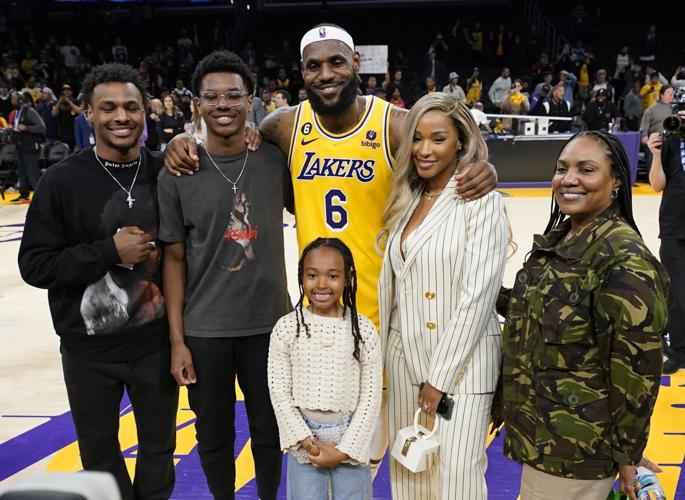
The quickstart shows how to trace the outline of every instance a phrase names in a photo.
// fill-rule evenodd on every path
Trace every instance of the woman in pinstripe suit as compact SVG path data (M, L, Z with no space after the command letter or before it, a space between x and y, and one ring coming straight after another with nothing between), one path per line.
M385 253L379 285L380 327L388 389L388 416L391 443L399 429L411 425L416 408L421 407L423 424L431 428L436 415L436 408L444 394L455 401L451 419L441 421L439 462L423 473L413 474L394 460L390 462L392 495L395 500L454 500L487 498L485 478L486 461L485 448L487 426L501 359L501 336L494 303L502 280L507 244L507 223L500 194L494 192L469 203L455 197L455 174L462 165L487 158L487 148L467 107L446 93L435 93L423 97L412 108L405 123L406 138L398 154L397 170L391 194L384 213L385 232L380 237Z

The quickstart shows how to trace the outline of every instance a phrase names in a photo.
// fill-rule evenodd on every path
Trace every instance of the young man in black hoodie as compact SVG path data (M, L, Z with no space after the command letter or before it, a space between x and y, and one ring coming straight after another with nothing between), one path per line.
M175 446L175 421L179 390L170 372L170 353L167 321L161 283L161 253L156 244L158 217L156 197L156 179L163 161L138 145L144 126L144 89L138 75L131 67L118 64L106 64L93 69L82 84L89 119L94 126L97 147L69 157L53 167L43 176L29 208L19 255L19 265L22 276L28 284L47 290L54 327L60 338L64 376L84 469L110 472L115 476L124 499L168 499L174 485L173 453ZM138 441L135 482L131 483L118 442L119 412L124 388L128 394L137 425Z

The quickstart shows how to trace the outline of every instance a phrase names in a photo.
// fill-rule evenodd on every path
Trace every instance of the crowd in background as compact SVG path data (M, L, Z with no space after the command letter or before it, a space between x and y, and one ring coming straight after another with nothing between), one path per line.
M685 60L661 57L662 49L654 24L649 26L641 42L635 46L623 46L612 56L609 44L583 42L594 39L588 31L601 20L592 18L579 3L572 11L564 30L577 40L562 47L558 54L551 54L533 27L456 21L449 29L424 38L424 49L408 50L390 40L388 70L385 74L360 74L358 80L360 93L376 95L402 108L410 108L417 99L430 92L446 92L466 102L484 133L521 133L522 121L505 117L485 117L485 113L499 115L533 115L568 118L550 123L550 133L584 130L640 130L643 137L660 129L675 88L685 87ZM136 68L144 80L149 96L144 144L152 150L162 150L174 135L186 131L203 138L202 123L194 107L193 92L187 88L192 66L209 50L230 45L228 36L221 38L218 23L209 41L195 21L187 29L171 30L148 50L129 44L124 33L98 44L93 39L76 41L73 36L42 38L31 26L9 27L4 35L5 41L0 63L0 126L16 129L19 110L28 105L37 111L45 125L41 157L45 158L53 144L67 144L71 153L92 146L95 140L78 95L81 79L93 66L107 62L127 63ZM250 119L257 124L276 107L296 104L306 98L299 66L299 54L288 39L275 44L261 36L234 48L249 66L257 83Z

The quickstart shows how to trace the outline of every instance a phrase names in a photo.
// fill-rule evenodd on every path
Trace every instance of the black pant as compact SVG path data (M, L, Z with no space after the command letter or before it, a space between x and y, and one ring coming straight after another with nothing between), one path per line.
M211 492L217 500L234 500L235 476L234 444L235 436L235 382L236 374L245 398L251 441L251 448L255 465L257 489L261 500L275 500L280 482L282 458L277 424L268 390L267 368L268 350L270 334L231 338L210 338L186 337L185 341L192 354L197 380L195 384L188 386L189 404L197 416L196 425L199 457Z
M668 328L671 351L685 364L685 240L661 238L660 258L669 275L670 283L668 302Z
M92 361L75 357L62 347L62 364L69 401L76 429L82 463L85 470L105 471L112 473L117 481L124 500L141 499L167 499L171 496L175 480L173 457L175 445L176 418L178 402L178 387L170 373L170 352L169 348L133 361L112 363ZM137 429L138 445L134 483L132 484L126 468L118 440L120 404L125 387L132 406Z
M40 175L39 157L40 153L37 151L23 151L17 148L17 167L20 184L20 195L24 197L28 197L30 192L37 186Z

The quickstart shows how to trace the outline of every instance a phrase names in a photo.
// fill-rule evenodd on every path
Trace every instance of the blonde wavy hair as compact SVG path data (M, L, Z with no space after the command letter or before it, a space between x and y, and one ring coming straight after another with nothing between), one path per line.
M463 166L481 160L488 160L488 149L479 129L466 105L449 94L438 92L427 95L418 100L410 110L404 122L402 135L403 139L397 154L392 189L382 215L383 228L377 239L379 250L383 248L388 235L399 223L405 212L411 204L415 194L424 189L425 182L418 174L412 156L413 140L416 129L420 120L427 112L438 111L450 118L462 146L460 150L455 152L457 159L457 165L455 171L459 171Z

